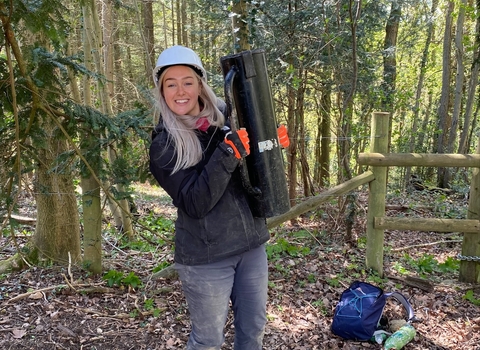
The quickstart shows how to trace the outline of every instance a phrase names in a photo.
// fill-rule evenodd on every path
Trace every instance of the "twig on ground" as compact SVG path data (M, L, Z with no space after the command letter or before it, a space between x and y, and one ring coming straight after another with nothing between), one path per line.
M434 288L434 286L430 281L422 279L417 277L411 276L407 276L405 279L394 276L386 276L387 278L397 280L407 285L418 288L427 292L432 292Z
M61 284L55 286L47 287L40 289L34 290L21 294L18 295L8 300L6 303L7 304L21 300L26 298L32 295L40 292L41 293L52 290L65 288L70 287L76 292L80 292L88 290L89 289L82 289L76 290L78 289L73 288L73 285L67 284ZM75 285L75 287L93 287L96 285L88 284L77 284L79 285Z
M71 255L69 250L68 252L68 257L69 261L68 266L68 274L70 277L71 284L72 283L74 283L73 274L72 276L71 267Z
M413 248L428 246L437 245L437 244L454 243L458 243L463 241L461 240L441 240L443 241L439 241L427 243L413 245L397 248L390 250L393 252L397 252L410 249Z

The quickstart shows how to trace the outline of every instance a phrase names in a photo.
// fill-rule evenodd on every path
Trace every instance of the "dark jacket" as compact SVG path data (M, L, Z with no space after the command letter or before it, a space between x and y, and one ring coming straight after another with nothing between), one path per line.
M181 170L171 175L176 159L173 146L169 140L168 132L159 124L156 128L150 148L150 170L160 185L170 195L177 210L178 215L175 225L175 262L186 265L197 265L215 262L247 251L258 247L269 239L265 218L255 218L250 209L246 192L242 186L239 169L239 160L228 151L224 139L224 133L218 128L211 126L206 132L196 131L201 142L204 151L202 160L195 166Z

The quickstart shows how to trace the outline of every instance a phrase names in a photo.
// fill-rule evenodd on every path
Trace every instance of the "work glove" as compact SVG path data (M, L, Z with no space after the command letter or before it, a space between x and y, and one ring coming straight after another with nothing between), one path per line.
M290 142L287 129L282 123L277 129L277 133L280 145L284 148L285 148L289 147L290 143Z
M225 126L223 130L225 133L225 137L224 142L229 146L229 150L234 154L237 159L241 159L245 157L250 154L250 150L248 134L244 127L234 132L231 131L231 129Z

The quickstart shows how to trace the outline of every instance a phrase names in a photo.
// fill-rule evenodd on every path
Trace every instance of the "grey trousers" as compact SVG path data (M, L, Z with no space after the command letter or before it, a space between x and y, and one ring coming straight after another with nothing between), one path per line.
M216 263L194 266L175 264L181 280L183 289L187 301L192 327L186 350L220 350L224 340L224 329L229 309L229 303L231 299L234 316L235 337L234 344L234 350L261 350L266 319L266 310L268 279L268 265L264 244L258 248Z

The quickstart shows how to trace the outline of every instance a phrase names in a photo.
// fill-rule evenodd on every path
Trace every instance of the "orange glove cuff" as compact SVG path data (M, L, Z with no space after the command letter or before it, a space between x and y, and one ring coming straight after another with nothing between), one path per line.
M237 131L237 133L248 156L250 153L249 139L247 131L243 128L241 128L241 129Z
M290 142L287 129L283 124L277 128L277 132L280 145L284 148L285 148L289 147L290 143Z

